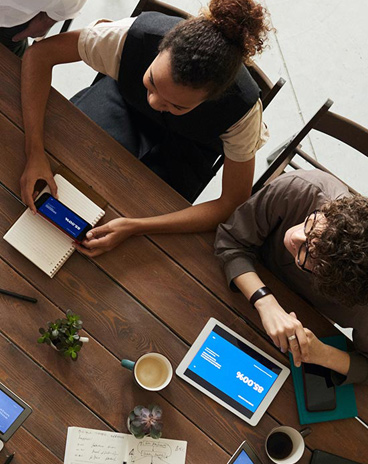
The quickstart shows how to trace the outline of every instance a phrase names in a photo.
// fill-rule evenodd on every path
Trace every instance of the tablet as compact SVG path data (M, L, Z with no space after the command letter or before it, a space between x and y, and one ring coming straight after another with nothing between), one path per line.
M27 404L2 384L0 382L0 440L5 443L15 432L29 415L31 414L32 410Z
M255 426L261 418L290 373L289 369L212 317L206 325L176 370L176 374L251 425Z
M227 464L262 464L260 460L255 453L255 452L251 447L245 440L240 446L235 453L228 462Z

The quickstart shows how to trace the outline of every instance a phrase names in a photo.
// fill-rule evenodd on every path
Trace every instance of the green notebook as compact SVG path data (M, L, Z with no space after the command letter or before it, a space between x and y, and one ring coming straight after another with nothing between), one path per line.
M292 373L300 423L301 425L335 420L354 417L358 415L353 385L336 386L336 407L333 411L310 412L306 409L304 395L304 389L302 369L301 367L298 368L294 365L292 356L289 352ZM346 340L344 334L330 337L322 338L320 339L325 343L347 352Z

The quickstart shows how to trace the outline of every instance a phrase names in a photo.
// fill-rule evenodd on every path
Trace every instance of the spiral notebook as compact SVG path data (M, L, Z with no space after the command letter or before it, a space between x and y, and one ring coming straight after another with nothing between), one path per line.
M72 246L73 240L38 214L34 215L28 208L13 225L3 237L6 241L38 267L44 272L52 278L76 249ZM104 216L105 211L98 206L67 180L59 174L55 174L54 178L58 188L58 199L93 226ZM51 191L47 186L40 194Z
M138 439L129 434L75 427L68 427L67 439L64 460L64 464L86 464L90 463L127 464L185 464L186 457L187 441L168 439L153 439L149 437Z

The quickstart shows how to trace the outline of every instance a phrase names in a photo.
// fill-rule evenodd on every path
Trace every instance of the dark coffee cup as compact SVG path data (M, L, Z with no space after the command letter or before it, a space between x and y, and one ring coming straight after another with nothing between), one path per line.
M294 464L300 460L304 452L305 446L303 437L307 435L312 431L309 428L305 429L300 432L288 426L282 426L276 428L271 431L266 440L265 446L268 457L276 464Z

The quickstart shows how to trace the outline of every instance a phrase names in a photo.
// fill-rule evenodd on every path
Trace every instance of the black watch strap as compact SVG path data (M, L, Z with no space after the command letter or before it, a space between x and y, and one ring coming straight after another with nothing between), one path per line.
M258 289L258 290L254 292L249 301L252 306L260 299L270 294L272 294L271 290L267 287L265 286Z

